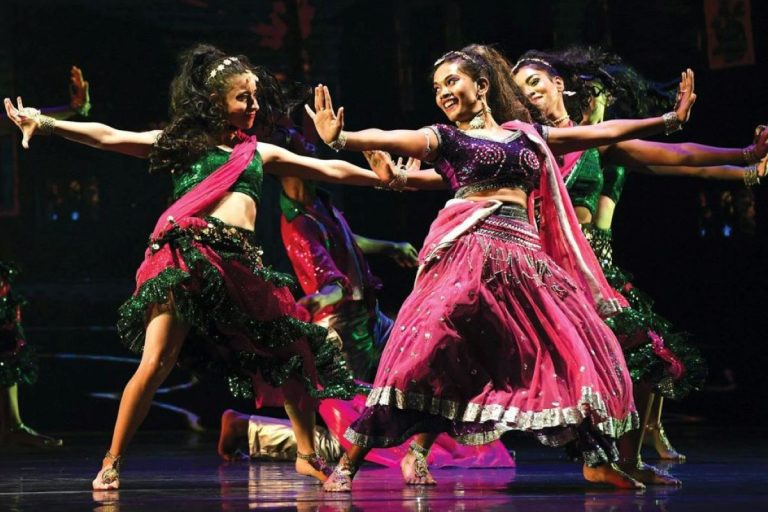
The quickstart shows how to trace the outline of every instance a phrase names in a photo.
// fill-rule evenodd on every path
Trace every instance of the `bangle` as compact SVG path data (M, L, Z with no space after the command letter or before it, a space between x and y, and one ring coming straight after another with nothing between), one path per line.
M56 122L54 118L42 114L40 110L30 107L25 107L19 111L19 114L33 120L38 125L38 129L42 135L53 135Z
M676 112L672 111L671 112L665 113L662 117L664 124L664 129L665 135L669 135L674 132L682 130L682 123L679 119Z
M746 147L742 149L742 154L744 159L747 164L757 164L760 160L756 153L756 148L755 143L751 145Z
M54 134L54 130L56 125L56 120L55 118L43 115L40 115L37 121L38 123L41 134L50 136Z
M380 186L374 188L381 190L402 191L405 187L407 182L408 176L407 170L404 166L400 166L394 171L394 175L390 181Z
M336 139L326 144L330 147L330 148L337 152L344 148L346 144L347 140L347 135L342 129Z
M760 184L760 178L758 174L757 165L752 165L745 168L745 173L743 178L745 186L750 187Z

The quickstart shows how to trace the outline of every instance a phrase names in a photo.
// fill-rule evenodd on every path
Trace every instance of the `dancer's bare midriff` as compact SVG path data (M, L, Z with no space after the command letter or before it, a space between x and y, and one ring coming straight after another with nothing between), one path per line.
M253 198L241 192L228 192L217 205L213 207L207 215L212 216L230 225L254 231L257 212L257 205Z
M479 191L469 196L465 197L465 199L475 201L480 201L497 200L506 203L516 203L526 208L527 202L527 193L521 189L517 188L499 188L501 189Z

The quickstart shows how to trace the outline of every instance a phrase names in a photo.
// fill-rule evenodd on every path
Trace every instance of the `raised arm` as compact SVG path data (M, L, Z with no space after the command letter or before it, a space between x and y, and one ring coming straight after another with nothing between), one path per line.
M69 140L100 149L116 152L146 159L151 148L161 133L160 130L137 132L119 130L100 123L64 121L54 119L43 115L36 109L23 106L22 100L19 96L16 107L7 97L4 101L6 112L9 118L23 132L22 145L25 149L29 147L29 141L37 132L47 135L58 135Z
M650 136L662 132L669 134L680 129L690 116L690 111L696 99L694 91L694 75L690 69L682 73L680 88L681 95L680 100L674 111L668 113L663 116L636 120L612 120L596 124L566 128L549 128L547 143L555 154L559 154L612 144L625 140Z
M369 129L353 132L343 131L344 121L344 108L341 107L335 112L328 87L321 85L315 88L315 111L305 104L306 111L315 124L318 133L325 143L336 150L345 149L354 151L375 150L382 150L401 155L431 161L437 148L438 140L435 134L430 130L391 130Z

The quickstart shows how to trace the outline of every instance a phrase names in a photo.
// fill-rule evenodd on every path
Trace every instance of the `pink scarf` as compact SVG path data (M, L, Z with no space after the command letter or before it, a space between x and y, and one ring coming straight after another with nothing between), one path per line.
M560 174L564 179L572 172L582 155L583 155L584 151L577 151L571 152L560 156L563 162L560 166ZM569 127L574 126L573 122L569 120Z
M565 188L561 173L548 146L532 125L517 121L510 121L501 126L505 129L523 132L539 149L541 153L546 159L542 170L538 198L540 198L540 236L543 248L560 266L573 276L591 293L599 314L603 317L608 317L616 314L628 304L622 296L612 289L606 280L598 261L580 228L572 204ZM530 194L528 209L530 220L534 225L534 194Z
M178 219L201 214L215 205L235 183L252 160L256 151L257 143L256 137L242 134L241 140L234 148L227 162L217 169L176 201L160 216L152 233L151 239L159 238L164 231Z

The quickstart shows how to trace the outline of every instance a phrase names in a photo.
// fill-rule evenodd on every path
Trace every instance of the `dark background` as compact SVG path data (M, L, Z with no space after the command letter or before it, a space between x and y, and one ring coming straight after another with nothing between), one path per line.
M527 49L561 47L573 43L600 44L617 52L651 79L668 81L686 67L695 68L698 99L690 124L671 140L740 147L749 143L753 126L767 121L765 81L768 55L768 2L751 2L756 64L711 71L708 65L703 1L662 0L436 1L227 0L85 1L13 1L5 3L0 23L0 95L23 95L26 105L39 107L66 104L69 66L80 65L91 85L94 120L132 131L154 128L167 117L167 90L179 52L197 42L209 42L309 84L329 83L337 103L345 106L348 127L414 128L442 120L432 98L428 77L432 62L444 52L473 42L494 43L513 60ZM147 235L165 205L169 184L165 177L148 175L146 162L79 146L57 138L34 138L31 150L22 152L15 132L0 119L5 162L15 162L18 173L18 212L9 207L0 220L0 258L13 260L24 270L19 286L30 302L24 313L29 339L41 354L42 372L38 386L22 389L22 413L28 423L45 430L108 430L114 418L118 394L134 367L114 333L115 309L133 290L132 276L142 257ZM691 336L709 359L711 375L707 389L669 407L672 418L728 422L765 418L766 306L766 191L755 188L755 229L741 229L719 208L721 194L743 195L742 184L631 175L615 221L616 261L635 275L635 284L656 299L659 311ZM431 220L448 197L445 193L393 194L368 189L330 187L355 231L370 237L409 241L419 247ZM200 413L202 427L215 427L218 413L231 405L250 410L250 403L230 400L221 382L203 382L159 396L157 400ZM269 262L285 271L277 227L277 186L269 178L258 224ZM415 277L383 259L372 258L373 269L386 282L382 302L393 315ZM148 428L176 428L188 424L183 414L159 407L150 413ZM171 385L185 385L191 378L179 370L171 379ZM704 222L703 197L710 206L712 221ZM722 234L725 223L734 227L729 237ZM343 152L342 157L359 162L357 155Z

